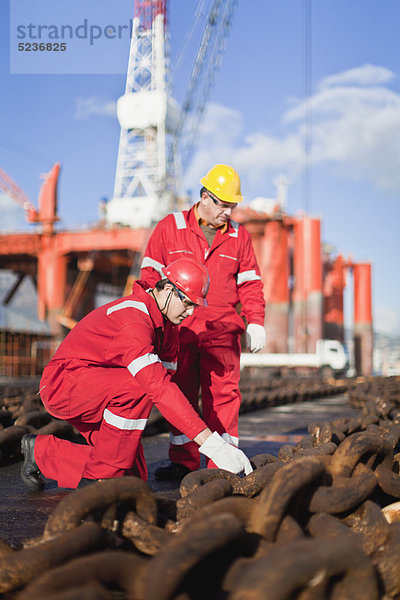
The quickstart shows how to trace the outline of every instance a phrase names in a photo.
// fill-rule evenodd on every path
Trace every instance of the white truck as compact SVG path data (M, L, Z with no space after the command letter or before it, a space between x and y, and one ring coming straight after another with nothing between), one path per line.
M344 375L349 367L349 357L347 352L343 345L337 340L316 340L316 353L254 353L241 353L241 369L248 367L269 367L276 368L283 367L291 369L297 368L309 369L320 372L324 375Z

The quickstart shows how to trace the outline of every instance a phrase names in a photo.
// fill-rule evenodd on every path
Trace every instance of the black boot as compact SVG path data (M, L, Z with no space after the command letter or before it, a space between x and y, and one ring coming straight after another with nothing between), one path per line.
M155 472L155 478L159 480L168 481L181 481L187 474L191 472L189 468L184 465L177 463L171 463L167 466L163 467L159 467Z
M43 489L45 485L43 478L34 458L34 447L36 439L36 434L26 434L22 436L21 443L21 451L24 457L23 465L22 465L20 473L22 479L27 486L33 490L37 491Z

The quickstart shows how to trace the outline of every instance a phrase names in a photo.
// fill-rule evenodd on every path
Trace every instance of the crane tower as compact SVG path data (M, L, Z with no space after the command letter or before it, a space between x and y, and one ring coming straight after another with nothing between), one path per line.
M180 119L180 110L178 105L170 95L165 33L167 12L167 0L135 0L133 25L125 92L119 99L117 105L117 113L121 129L113 198L107 203L107 222L118 223L136 228L148 227L167 213L173 206L175 193L174 188L172 141Z
M117 112L121 130L113 198L108 202L106 212L108 223L118 223L136 228L150 226L176 207L178 192L177 182L190 161L196 135L216 72L220 65L225 51L229 32L238 0L209 0L205 26L181 108L171 94L166 28L168 0L135 0L131 43L125 93L117 102ZM204 0L196 14L198 20L206 12Z

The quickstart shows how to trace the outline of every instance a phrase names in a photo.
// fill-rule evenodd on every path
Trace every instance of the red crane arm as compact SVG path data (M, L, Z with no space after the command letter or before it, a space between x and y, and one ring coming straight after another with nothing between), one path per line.
M29 222L36 222L38 217L38 213L26 195L19 187L11 178L7 173L0 168L0 187L6 195L12 199L26 211L26 217Z

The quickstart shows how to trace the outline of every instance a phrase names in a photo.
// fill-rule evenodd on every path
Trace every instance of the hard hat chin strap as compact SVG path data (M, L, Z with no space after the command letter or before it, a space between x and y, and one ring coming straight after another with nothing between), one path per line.
M167 282L172 284L173 288L170 292L169 292L165 302L164 306L161 308L152 288L150 292L154 299L160 311L164 314L165 309L167 313L168 309L168 306L170 302L172 294L175 288L174 284L173 284L169 281Z

